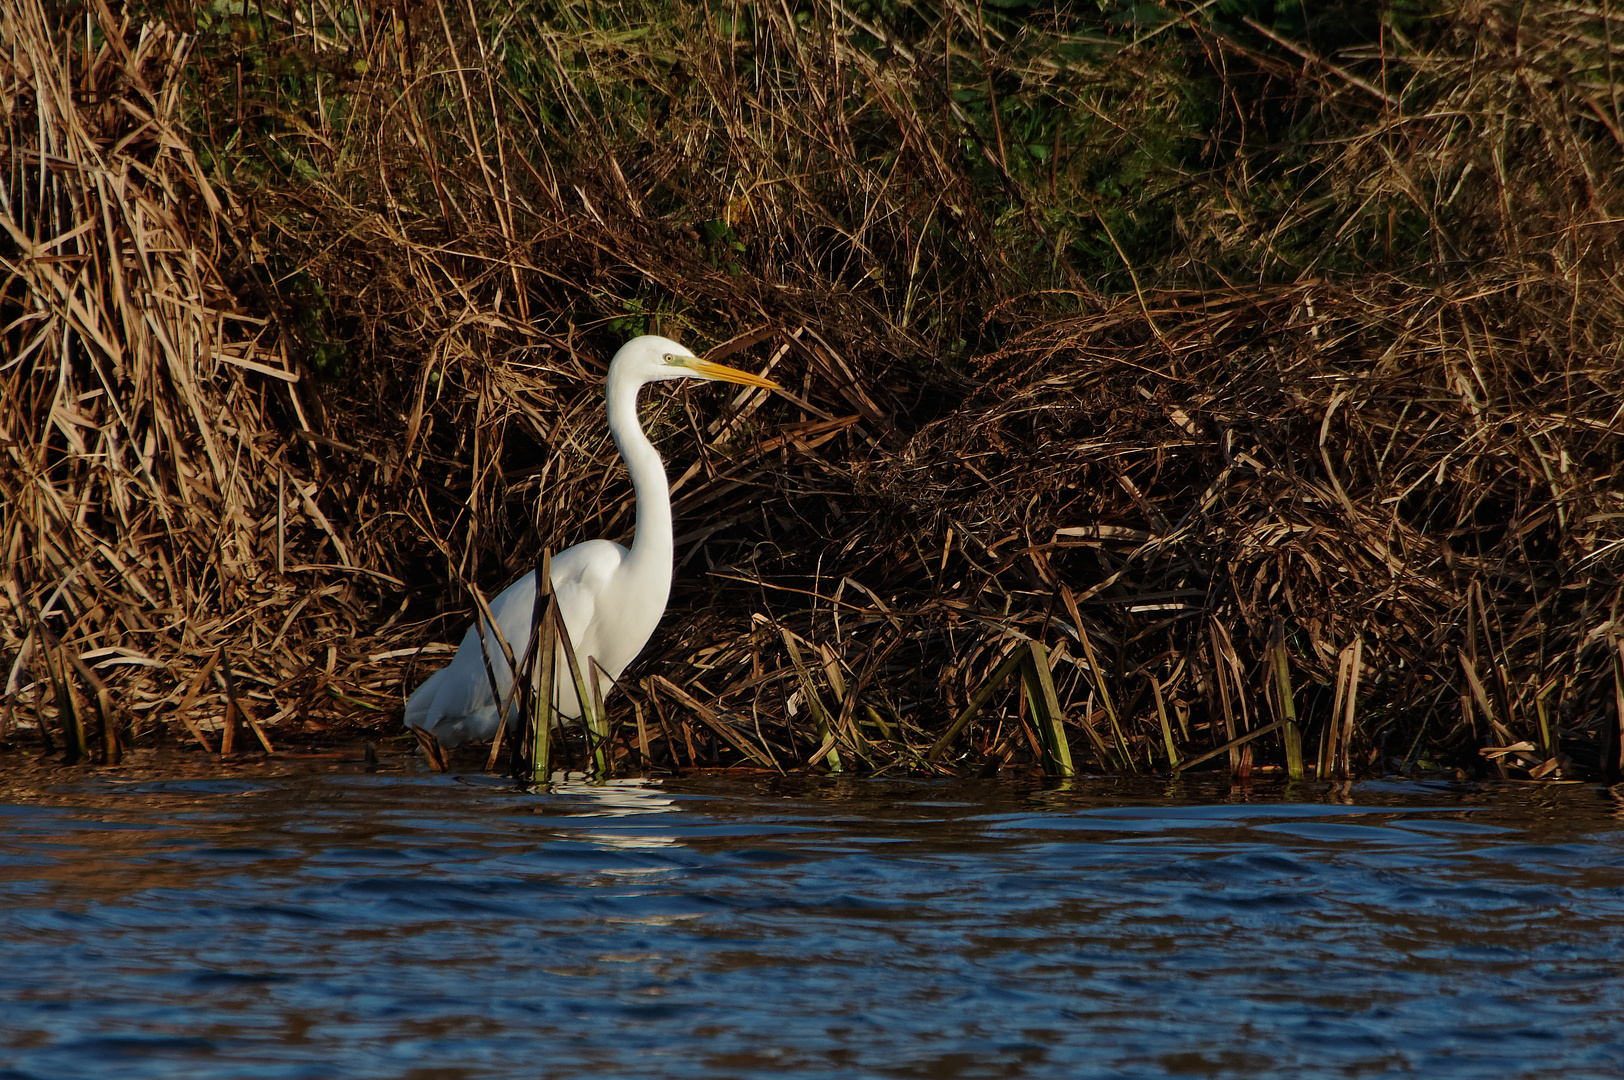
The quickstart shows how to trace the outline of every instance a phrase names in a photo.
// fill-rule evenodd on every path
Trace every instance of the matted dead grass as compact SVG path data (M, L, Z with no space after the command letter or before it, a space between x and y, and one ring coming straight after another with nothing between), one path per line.
M1083 769L1147 771L1191 764L1322 776L1438 767L1542 778L1619 774L1624 495L1617 478L1624 399L1619 18L1567 5L1463 4L1323 54L1275 26L1209 23L1194 4L1160 27L990 22L965 5L905 6L885 24L839 7L638 9L509 8L478 23L454 3L258 6L218 23L0 0L0 85L6 124L0 396L6 739L106 755L166 732L214 752L258 751L361 725L394 735L403 692L449 652L474 603L532 566L543 548L629 531L632 505L600 416L602 366L622 336L657 329L770 373L792 392L657 396L647 413L674 482L679 571L672 608L614 714L621 766L980 770L1046 761L1043 680L980 689L1030 640L1043 643L1062 726ZM1207 86L1213 113L1192 118L1191 89Z

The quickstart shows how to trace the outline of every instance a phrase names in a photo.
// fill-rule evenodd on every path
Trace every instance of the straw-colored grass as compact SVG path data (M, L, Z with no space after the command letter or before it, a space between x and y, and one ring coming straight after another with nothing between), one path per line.
M1624 694L1624 487L1617 481L1623 418L1624 17L1576 5L1475 2L1373 14L1331 6L1300 26L1271 6L1171 4L1169 21L946 4L685 5L249 4L127 14L0 0L0 101L6 124L0 320L0 550L4 551L5 738L68 740L76 693L146 741L166 728L214 751L296 743L358 720L394 730L403 693L447 654L476 601L570 542L629 531L632 507L598 404L604 362L625 335L655 329L771 373L791 394L657 393L646 418L668 458L678 524L678 586L661 632L610 707L617 767L925 770L1062 765L1066 741L1079 770L1278 769L1326 777L1433 768L1537 778L1618 774Z

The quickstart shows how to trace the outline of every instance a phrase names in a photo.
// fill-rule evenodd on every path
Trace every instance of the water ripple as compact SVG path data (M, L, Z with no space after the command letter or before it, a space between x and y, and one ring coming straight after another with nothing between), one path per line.
M1535 799L1393 783L1354 788L1354 805L1104 785L1057 791L910 782L571 784L549 796L520 795L492 777L338 776L126 781L56 779L28 802L0 806L0 1078L483 1077L1259 1077L1618 1077L1624 1059L1624 825L1598 791L1565 787Z

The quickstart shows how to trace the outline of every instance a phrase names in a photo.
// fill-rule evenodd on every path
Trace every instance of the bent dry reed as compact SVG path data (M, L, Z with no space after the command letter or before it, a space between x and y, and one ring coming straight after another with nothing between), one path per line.
M657 330L776 377L790 393L659 399L647 421L668 459L678 524L678 585L662 630L610 703L602 770L728 766L882 772L1032 767L1137 772L1209 767L1330 777L1435 768L1525 778L1621 777L1624 299L1621 285L1624 23L1604 10L1500 3L1327 7L1307 23L1264 4L1071 13L947 4L759 6L356 4L76 5L0 0L5 127L0 464L5 743L83 761L164 737L227 756L397 726L402 694L442 661L476 605L551 547L630 530L632 501L600 419L602 365L625 336Z

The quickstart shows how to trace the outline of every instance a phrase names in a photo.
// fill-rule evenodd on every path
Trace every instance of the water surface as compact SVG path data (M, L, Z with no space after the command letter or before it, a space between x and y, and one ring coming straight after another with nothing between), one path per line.
M1475 790L1379 783L1271 794L1088 781L1067 792L995 783L697 780L519 794L495 779L417 773L156 778L59 770L0 793L0 1078L759 1077L1618 1077L1624 1074L1624 816L1605 791L1589 787Z

